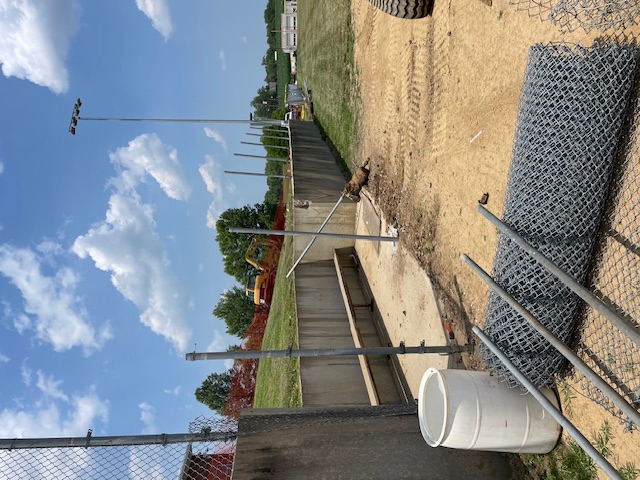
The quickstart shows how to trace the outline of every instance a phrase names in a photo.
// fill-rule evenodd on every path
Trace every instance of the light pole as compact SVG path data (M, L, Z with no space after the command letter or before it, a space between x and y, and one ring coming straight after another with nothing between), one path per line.
M75 135L77 125L79 120L92 121L109 121L132 122L154 122L177 123L215 123L238 124L250 124L250 126L258 126L281 125L283 121L271 119L266 119L255 116L251 112L248 120L234 119L188 119L166 118L133 118L111 117L81 117L80 112L81 102L79 98L75 104L73 110L69 127L69 132L73 135Z

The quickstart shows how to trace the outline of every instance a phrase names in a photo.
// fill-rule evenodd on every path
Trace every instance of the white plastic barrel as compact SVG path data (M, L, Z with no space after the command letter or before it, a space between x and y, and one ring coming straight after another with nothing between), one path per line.
M547 453L555 447L561 432L560 426L542 407L532 395L517 388L510 388L485 372L461 370L440 370L431 367L424 374L420 385L418 404L419 422L422 434L428 444L433 447L444 446L452 448L506 452L535 453ZM557 399L553 391L546 389L540 389L557 406Z

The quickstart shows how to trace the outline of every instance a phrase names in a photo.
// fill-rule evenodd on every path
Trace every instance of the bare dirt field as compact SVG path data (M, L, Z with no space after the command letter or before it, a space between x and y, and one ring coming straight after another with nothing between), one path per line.
M528 50L535 43L557 41L591 43L597 35L580 32L565 35L549 22L542 22L508 4L508 0L494 0L491 7L478 0L435 0L433 16L419 20L400 20L378 11L364 0L352 0L352 17L355 39L354 52L361 98L359 144L353 158L370 161L371 173L369 190L387 222L397 222L401 241L398 248L410 254L427 273L443 308L442 315L452 326L461 344L469 339L468 324L482 324L488 289L460 260L459 254L466 253L487 271L491 270L497 239L497 231L474 210L484 193L489 193L487 208L499 217L502 210L519 101ZM591 401L577 395L572 401L573 421L589 439L606 418L611 427L615 445L613 463L638 462L640 447L640 432L624 433L617 420ZM402 271L374 278L374 282L402 282ZM400 315L391 328L402 330L401 322L411 322ZM470 358L466 368L482 368L476 359Z

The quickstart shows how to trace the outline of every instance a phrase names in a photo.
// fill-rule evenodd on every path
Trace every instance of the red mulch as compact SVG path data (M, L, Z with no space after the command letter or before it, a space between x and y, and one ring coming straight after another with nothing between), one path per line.
M258 365L258 359L242 359L234 362L231 384L224 413L228 417L239 418L240 410L244 408L252 408L253 402ZM261 348L262 340L266 326L269 312L269 307L273 294L277 265L284 238L284 236L270 236L271 243L265 256L275 259L275 266L271 271L271 277L265 295L266 304L256 306L254 318L241 342L241 350L257 350ZM277 230L284 230L285 226L286 201L283 188L279 201L272 229Z

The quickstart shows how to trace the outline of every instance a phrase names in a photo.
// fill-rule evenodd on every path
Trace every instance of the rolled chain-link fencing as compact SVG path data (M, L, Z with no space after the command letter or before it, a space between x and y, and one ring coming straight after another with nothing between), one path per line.
M640 3L636 0L510 0L510 4L515 5L518 10L526 11L531 16L536 16L543 20L550 21L562 31L571 32L582 28L587 33L593 30L598 30L604 32L610 30L620 30L638 23L640 16Z
M608 301L620 306L628 317L638 318L638 297L633 295L634 284L640 277L638 258L638 158L635 147L638 113L638 106L627 115L638 62L638 50L634 45L596 44L588 48L577 45L551 44L533 46L530 51L520 103L503 215L505 222L564 271L583 284L592 276L591 286L607 296ZM501 234L494 263L494 279L565 344L579 345L578 352L592 368L605 376L632 403L638 400L639 359L637 347L606 320L591 310L583 311L583 321L579 322L582 303L564 284L529 256L508 237ZM485 322L485 331L519 369L537 386L553 386L568 373L566 360L510 306L499 295L492 293L489 298ZM483 358L489 370L505 379L510 386L518 385L517 380L486 347L481 347ZM615 413L610 401L581 376L579 382L588 395ZM611 197L607 198L622 133L626 130L626 152L618 163ZM605 205L609 231L598 243L596 261L591 262ZM594 367L605 363L609 370Z
M330 424L368 420L375 417L417 416L417 406L404 404L372 407L287 410L284 414L249 416L241 427L243 421L222 417L199 417L189 424L189 432L182 434L138 435L113 437L47 438L22 440L0 439L0 479L15 480L130 480L231 480L239 436L299 429L307 429Z

